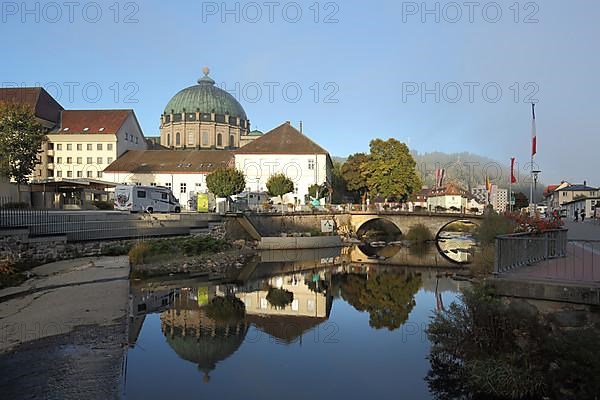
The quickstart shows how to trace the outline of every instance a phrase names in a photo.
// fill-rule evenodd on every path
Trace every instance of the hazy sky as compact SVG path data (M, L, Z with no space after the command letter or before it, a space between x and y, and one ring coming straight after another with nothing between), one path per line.
M600 184L600 131L598 102L600 62L600 1L566 1L562 0L477 2L325 1L276 2L204 2L147 0L140 2L104 2L26 2L1 2L0 21L1 52L0 75L1 85L45 86L65 108L134 108L146 135L158 135L159 117L169 99L180 90L195 83L205 65L211 67L211 77L238 97L255 128L266 131L285 121L304 121L304 132L336 156L367 150L370 139L396 137L419 151L470 151L504 161L515 155L523 166L529 157L531 116L528 100L537 100L538 162L544 182L565 180Z

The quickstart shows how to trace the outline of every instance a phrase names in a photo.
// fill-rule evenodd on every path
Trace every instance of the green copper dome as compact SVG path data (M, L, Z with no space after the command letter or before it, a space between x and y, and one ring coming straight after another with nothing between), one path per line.
M204 68L204 72L205 76L198 80L198 84L182 90L178 93L170 100L165 109L165 114L176 113L191 112L195 112L198 110L202 113L212 113L239 117L243 120L247 120L246 114L240 103L229 93L215 86L215 81L208 76L209 72L208 68Z

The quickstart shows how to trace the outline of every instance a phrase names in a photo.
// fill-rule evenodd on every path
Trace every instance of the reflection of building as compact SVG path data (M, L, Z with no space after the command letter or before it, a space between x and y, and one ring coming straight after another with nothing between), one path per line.
M259 329L284 343L292 343L305 333L328 319L332 304L332 297L325 282L325 271L308 273L296 273L271 277L263 280L256 280L237 289L235 296L245 304L246 312L246 320L254 325ZM280 309L268 301L269 287L285 290L294 294L291 303ZM228 289L227 287L217 287L217 296Z
M170 309L160 314L161 329L169 345L182 359L197 364L199 369L203 372L205 381L210 379L209 373L214 370L218 363L226 359L236 352L243 342L247 333L248 325L243 319L226 321L219 321L211 318L207 315L206 308L200 306L207 295L199 289L189 290L181 289L180 295L176 296Z

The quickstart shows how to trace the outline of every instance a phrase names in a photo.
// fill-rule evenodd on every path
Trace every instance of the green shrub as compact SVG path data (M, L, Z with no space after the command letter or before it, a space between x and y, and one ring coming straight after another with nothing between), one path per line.
M134 245L131 243L129 244L117 244L109 245L102 247L101 252L102 256L118 256L127 255L132 247Z
M132 247L129 253L131 262L136 265L132 258L132 254L136 261L140 261L140 253L141 251L141 263L152 261L156 261L181 256L197 256L205 254L221 252L227 249L229 245L226 241L206 236L189 236L191 237L174 238L156 239L138 243Z
M422 243L433 240L433 236L428 228L423 224L418 224L411 226L406 236L406 239L412 241L416 243Z

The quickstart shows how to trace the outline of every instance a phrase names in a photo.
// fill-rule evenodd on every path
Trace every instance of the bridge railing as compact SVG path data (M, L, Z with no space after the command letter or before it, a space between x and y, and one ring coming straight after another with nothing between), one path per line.
M548 230L538 234L527 233L498 236L495 241L495 263L494 274L509 272L518 268L527 266L544 261L564 257L567 255L567 246L568 242L566 229Z

